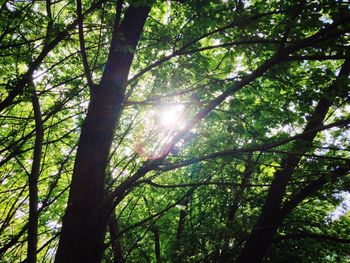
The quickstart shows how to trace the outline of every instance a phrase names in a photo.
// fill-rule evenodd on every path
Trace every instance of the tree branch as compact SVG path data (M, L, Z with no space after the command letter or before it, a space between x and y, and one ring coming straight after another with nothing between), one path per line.
M81 0L76 0L77 9L77 13L78 27L79 35L80 51L82 59L84 71L87 82L91 92L93 91L94 85L91 74L91 72L87 57L85 45L84 33L83 24L83 20L84 18L82 12L82 5Z
M348 244L350 243L350 239L341 238L341 237L330 236L325 234L321 234L308 232L300 232L302 233L298 233L284 236L280 236L274 239L273 241L275 242L279 242L283 240L292 239L307 239L307 238L311 239L315 239L319 241L331 242Z

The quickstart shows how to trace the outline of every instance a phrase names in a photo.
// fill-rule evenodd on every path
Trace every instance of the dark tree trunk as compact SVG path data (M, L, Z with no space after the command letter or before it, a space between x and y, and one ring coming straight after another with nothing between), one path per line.
M181 243L182 238L183 234L185 228L186 218L188 214L187 210L188 204L190 201L191 196L187 197L179 204L186 207L184 209L180 209L179 214L179 218L177 230L176 235L175 245L174 258L174 262L178 262L178 263L182 262L182 255L181 257L183 246Z
M228 209L226 225L227 229L230 229L234 223L234 219L237 211L238 209L248 183L250 182L250 180L253 170L253 163L252 154L249 154L247 160L245 167L245 171L243 175L242 180L241 186L237 190L230 204ZM224 246L223 244L221 255L218 252L218 262L229 262L229 261L232 256L230 252L229 243L231 237L232 239L232 235L230 232L228 233L223 234L222 240L224 241Z
M37 259L38 221L38 183L38 179L40 172L40 166L42 150L43 138L44 134L42 118L41 110L38 98L35 89L34 90L32 96L32 103L34 112L35 126L36 133L32 166L30 175L29 176L29 211L28 234L27 263L36 263ZM34 88L34 84L32 83L32 84Z
M285 194L287 185L289 182L303 154L305 154L316 135L318 132L307 132L321 126L326 115L333 102L331 98L338 96L343 96L347 93L341 85L343 85L342 80L348 77L350 69L350 60L346 60L336 81L329 88L325 93L323 98L320 99L313 114L309 119L304 130L304 135L295 144L292 151L299 154L289 154L282 162L281 169L276 172L272 183L269 190L259 218L252 231L237 261L240 263L250 263L261 262L267 250L271 245L273 238L282 222L281 209L283 198Z
M110 235L111 243L113 254L113 262L116 263L124 263L124 261L122 249L122 245L120 241L120 237L118 237L119 232L118 221L118 220L113 212L112 214L109 221L109 231Z
M152 229L152 231L154 235L154 242L155 242L154 244L156 260L157 263L161 263L161 259L160 244L160 237L159 230L157 226L154 226Z
M179 212L179 218L178 227L176 235L176 244L175 248L177 252L178 251L181 249L181 238L184 230L185 224L185 218L187 215L188 214L186 210L181 209ZM186 208L187 210L187 205Z
M112 210L99 206L104 202L105 170L115 128L118 122L122 110L126 83L134 53L130 51L135 50L150 8L145 6L135 7L131 5L126 11L121 25L115 25L107 63L99 86L92 91L91 98L86 118L83 124L78 146L67 208L63 221L61 236L55 261L57 263L100 262L103 251L103 243L109 215Z

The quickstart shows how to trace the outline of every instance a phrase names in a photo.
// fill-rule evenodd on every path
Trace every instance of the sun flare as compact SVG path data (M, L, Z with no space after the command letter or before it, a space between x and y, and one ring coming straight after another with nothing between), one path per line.
M184 106L182 105L177 105L173 106L170 106L161 110L160 115L160 123L162 127L167 128L175 128L175 126L180 125L181 125L182 121L182 113L183 115Z

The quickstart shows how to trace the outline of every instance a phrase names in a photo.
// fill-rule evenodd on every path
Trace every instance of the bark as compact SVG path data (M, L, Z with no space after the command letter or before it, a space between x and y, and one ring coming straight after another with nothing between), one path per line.
M248 262L252 263L257 262L261 262L267 250L270 246L273 240L273 238L282 222L283 219L280 215L283 198L285 194L287 185L291 178L303 154L307 152L311 143L318 132L307 132L310 130L323 125L323 121L327 113L333 102L331 99L338 92L343 93L340 86L343 79L348 77L350 69L350 60L348 59L343 65L339 75L337 79L326 92L324 97L320 99L313 114L308 121L304 130L304 136L295 142L292 152L299 153L297 154L289 154L282 162L281 169L276 172L272 183L270 187L260 215L237 261L238 262Z
M119 233L118 221L114 213L112 213L112 214L109 221L109 231L111 240L111 244L113 252L113 262L116 263L124 263L123 253L122 252L122 248L120 240L121 237L118 237Z
M181 238L184 230L185 224L185 219L187 215L188 214L186 210L181 209L179 212L179 218L178 227L176 235L176 243L175 247L176 251L180 251L181 247ZM187 207L186 208L187 210Z
M160 246L160 239L159 230L157 226L154 226L152 229L152 231L154 235L155 247L154 246L155 250L156 262L159 263L161 263L161 259Z
M243 175L242 182L242 183L239 188L236 192L229 206L227 216L227 220L226 225L227 229L230 229L234 223L234 220L237 210L238 209L243 197L245 189L246 189L250 181L251 176L253 171L253 163L252 154L249 154L247 160L245 167L245 171ZM223 246L221 256L219 252L219 257L218 262L228 262L231 257L231 255L229 245L230 238L232 238L232 234L226 232L223 236L224 244Z
M181 253L182 255L183 246L181 245L181 241L183 234L185 228L186 218L188 214L188 205L192 198L192 193L194 192L190 190L190 195L186 196L184 200L180 202L181 206L184 206L184 208L180 209L179 214L179 218L176 236L175 245L174 258L174 262L182 262L182 258Z
M150 8L146 6L135 7L131 5L126 11L122 23L114 29L107 63L99 86L93 89L87 115L83 124L78 146L67 208L63 221L63 225L55 262L59 263L82 262L100 262L103 251L103 243L110 211L109 207L99 205L104 203L105 171L115 128L118 123L123 105L126 83L133 56L131 49L135 50Z
M44 132L42 118L41 110L38 98L35 89L32 95L32 103L34 111L35 126L36 132L34 149L33 160L31 171L29 178L29 211L28 234L28 244L27 255L28 263L35 263L37 259L37 252L38 230L38 218L39 214L38 207L38 180L40 172L40 165L42 152L42 148Z

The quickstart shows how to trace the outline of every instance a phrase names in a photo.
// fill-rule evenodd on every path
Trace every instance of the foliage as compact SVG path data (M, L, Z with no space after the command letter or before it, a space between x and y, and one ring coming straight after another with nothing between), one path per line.
M289 156L300 156L282 197L281 212L297 194L321 178L325 180L317 189L310 191L283 218L264 258L265 262L348 262L350 220L349 213L336 219L330 217L350 188L349 165L349 73L339 76L349 59L349 3L345 1L232 1L203 1L186 0L182 1L123 1L122 18L129 6L151 5L151 9L136 50L129 46L121 46L119 51L134 54L121 115L115 131L106 172L105 195L110 193L147 164L158 164L128 187L115 207L105 239L103 262L157 262L155 244L159 235L161 259L165 262L236 262L263 210L270 187ZM29 184L36 146L38 129L33 97L39 98L44 136L42 142L40 169L37 185L38 201L38 262L53 262L68 198L77 147L90 100L99 84L107 62L115 19L116 1L82 1L84 48L78 30L77 2L73 1L3 0L0 11L0 102L2 111L0 117L0 254L1 262L23 262L27 257L29 202ZM314 128L315 138L307 143L301 135L317 114L317 104L325 99L331 102L325 118ZM88 63L93 88L89 82L83 63L84 55ZM120 251L114 248L116 234ZM341 176L335 172L343 168Z

